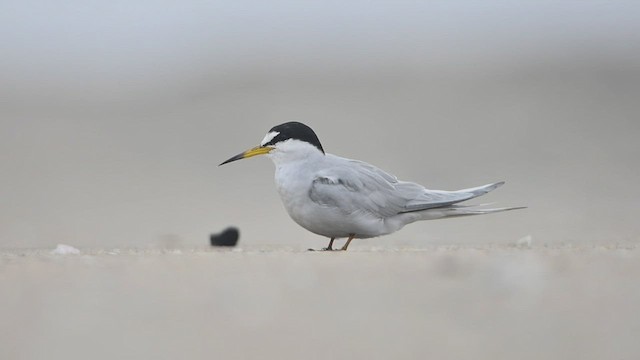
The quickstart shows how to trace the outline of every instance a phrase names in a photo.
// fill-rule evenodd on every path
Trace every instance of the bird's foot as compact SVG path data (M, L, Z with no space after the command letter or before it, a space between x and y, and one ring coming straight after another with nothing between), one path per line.
M338 249L333 249L333 243L335 239L336 238L331 238L329 243L327 247L318 250L312 249L308 249L308 251L333 251Z
M337 251L341 249L335 249L328 247L324 247L326 248L316 249L309 248L308 251Z

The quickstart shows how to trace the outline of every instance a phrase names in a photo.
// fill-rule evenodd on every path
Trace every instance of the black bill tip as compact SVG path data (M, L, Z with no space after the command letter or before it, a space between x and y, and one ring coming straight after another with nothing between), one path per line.
M245 156L244 152L242 153L241 153L232 157L225 161L219 164L218 166L221 166L228 163L239 160L243 159Z

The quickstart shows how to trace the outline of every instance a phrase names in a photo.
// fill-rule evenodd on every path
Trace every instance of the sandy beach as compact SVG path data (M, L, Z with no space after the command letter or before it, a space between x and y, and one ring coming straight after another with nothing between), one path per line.
M0 254L0 319L0 359L143 359L207 358L354 359L464 359L634 359L639 352L640 318L636 309L640 301L640 287L636 276L640 271L640 249L634 246L533 248L509 246L355 249L345 253L320 253L285 247L220 250L198 249L135 249L83 250L79 255L52 255L49 250L6 250Z

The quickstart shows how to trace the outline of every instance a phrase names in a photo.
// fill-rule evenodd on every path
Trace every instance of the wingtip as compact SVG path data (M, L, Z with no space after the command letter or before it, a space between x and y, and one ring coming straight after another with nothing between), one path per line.
M487 193L497 189L505 184L505 181L498 181L500 182L496 182L485 185L477 188L477 189L482 190L483 193Z

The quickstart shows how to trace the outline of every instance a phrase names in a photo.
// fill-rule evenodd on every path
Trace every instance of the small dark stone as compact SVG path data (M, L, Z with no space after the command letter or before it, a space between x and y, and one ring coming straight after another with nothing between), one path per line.
M239 238L239 230L234 227L229 227L222 232L218 234L211 234L210 239L211 246L222 246L231 247L236 246Z

